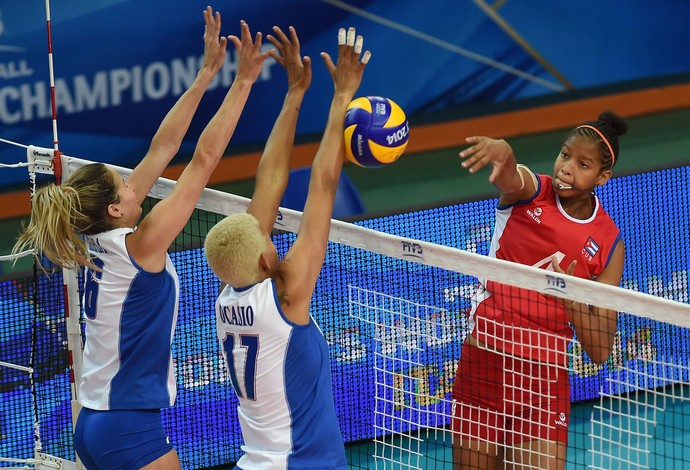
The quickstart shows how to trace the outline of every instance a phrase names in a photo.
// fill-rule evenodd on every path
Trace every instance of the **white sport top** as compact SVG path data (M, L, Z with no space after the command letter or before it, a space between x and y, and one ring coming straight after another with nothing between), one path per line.
M243 455L236 466L241 469L347 469L343 440L339 428L333 397L328 346L320 329L313 319L306 325L298 325L289 321L283 313L278 300L274 280L268 279L258 284L237 290L228 286L222 291L216 304L216 317L217 331L232 383L239 400L238 414L244 440Z
M176 388L171 351L171 346L178 310L179 287L177 274L171 260L167 256L165 269L157 273L146 272L131 259L125 245L125 237L135 230L131 228L120 228L85 237L95 264L103 270L86 269L83 305L86 318L86 340L83 358L83 373L79 388L79 402L84 407L97 410L136 409L158 409L171 406L176 398Z

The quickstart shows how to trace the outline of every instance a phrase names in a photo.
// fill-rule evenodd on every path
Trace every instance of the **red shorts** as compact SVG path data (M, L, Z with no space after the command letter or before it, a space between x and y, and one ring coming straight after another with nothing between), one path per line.
M543 440L567 443L570 408L570 383L567 369L557 365L537 362L488 350L464 343L453 387L453 416L452 427L455 438L486 441L509 446L530 440Z

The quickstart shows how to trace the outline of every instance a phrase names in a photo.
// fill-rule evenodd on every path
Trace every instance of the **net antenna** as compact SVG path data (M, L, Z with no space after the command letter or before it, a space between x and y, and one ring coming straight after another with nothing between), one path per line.
M53 175L55 184L59 185L63 182L62 161L62 153L59 149L55 87L50 0L45 1L49 80L52 111L52 124L53 148L48 148L22 144L4 139L0 139L4 143L25 148L27 153L26 162L14 164L0 164L0 168L28 167L31 199L33 200L37 185L36 174ZM72 429L79 413L78 394L78 379L81 375L82 355L82 339L81 335L78 273L76 270L62 269L64 304L66 319L71 392ZM0 366L26 372L29 378L31 391L33 397L34 457L25 459L4 457L0 457L0 462L23 465L17 468L26 468L30 465L37 469L83 469L78 458L76 463L43 452L38 405L35 387L34 352L36 348L37 337L34 330L29 363L28 367L0 361ZM14 261L25 256L34 255L34 297L38 289L38 264L37 253L31 250L13 255L0 257L0 261ZM37 328L34 320L32 329ZM35 301L34 309L38 308Z
M78 401L78 382L82 373L82 358L83 342L81 334L78 271L74 269L62 268L63 280L64 304L66 318L68 353L70 373L72 424L74 430L80 409ZM62 153L59 149L57 118L57 105L55 95L55 85L53 51L50 0L45 0L50 93L51 99L52 115L53 148L51 161L55 184L60 185L63 181L63 175L61 159ZM77 456L76 458L76 468L83 468ZM37 458L41 455L40 448L37 448Z

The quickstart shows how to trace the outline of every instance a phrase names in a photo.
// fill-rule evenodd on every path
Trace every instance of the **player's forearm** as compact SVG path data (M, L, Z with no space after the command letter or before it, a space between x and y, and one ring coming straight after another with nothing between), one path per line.
M506 143L508 156L496 174L494 179L493 184L502 194L511 194L524 188L524 176L518 168L516 159L509 145Z
M164 168L176 154L187 131L200 102L215 73L207 67L203 67L198 73L194 81L178 100L165 117L152 140L149 155L155 155Z
M257 169L257 181L267 177L277 183L283 179L287 181L289 170L290 159L292 152L296 130L297 121L304 94L300 92L288 92L285 97L282 109L275 123L268 139L262 156Z
M503 194L510 195L522 191L525 186L525 174L516 166L514 170L505 169L502 171L501 178L494 181L494 186Z
M591 306L584 303L576 302L572 302L567 308L574 328L578 338L584 349L592 360L599 364L606 362L610 356L612 351L617 325L617 313L607 309Z
M253 82L246 80L235 80L218 110L200 136L195 152L194 159L202 159L204 164L205 163L215 166L224 153L233 134L247 101Z
M312 173L319 175L323 182L329 182L337 187L338 181L343 163L344 141L343 132L345 115L352 96L345 94L335 94L332 101L327 123L321 143L312 165Z

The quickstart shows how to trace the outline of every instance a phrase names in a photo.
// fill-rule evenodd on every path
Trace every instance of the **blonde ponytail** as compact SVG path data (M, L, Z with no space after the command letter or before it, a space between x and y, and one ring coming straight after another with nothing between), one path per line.
M75 190L66 186L61 187L51 184L36 191L33 199L30 222L18 239L12 251L16 253L31 248L44 255L53 263L63 268L75 268L80 265L91 265L88 250L84 241L76 232L74 224L79 205L79 197Z
M82 265L94 268L86 243L80 234L95 234L112 228L107 216L107 206L118 202L117 187L110 172L104 164L91 164L78 169L63 186L50 184L37 190L33 198L30 222L18 239L11 253L18 253L27 249L33 249L39 254L45 255L50 261L59 266L70 269Z

